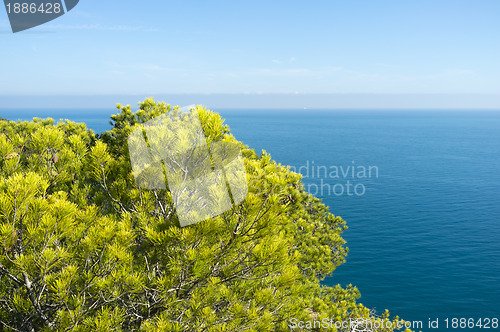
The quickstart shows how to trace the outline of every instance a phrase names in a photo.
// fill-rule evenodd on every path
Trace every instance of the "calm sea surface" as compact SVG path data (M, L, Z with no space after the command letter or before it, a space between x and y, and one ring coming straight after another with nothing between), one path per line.
M408 321L423 321L422 331L446 331L445 318L465 318L484 319L500 318L500 112L472 111L306 111L218 110L225 118L236 138L258 151L265 149L280 163L293 166L304 175L304 183L310 192L322 198L333 213L344 218L350 228L343 234L350 249L347 261L324 281L329 285L353 283L361 290L361 303L382 313L386 308ZM75 121L84 122L97 133L110 128L108 116L116 110L38 110L0 111L0 116L13 120L37 117L69 118ZM439 318L439 329L429 329L427 321ZM485 330L477 328L456 330Z

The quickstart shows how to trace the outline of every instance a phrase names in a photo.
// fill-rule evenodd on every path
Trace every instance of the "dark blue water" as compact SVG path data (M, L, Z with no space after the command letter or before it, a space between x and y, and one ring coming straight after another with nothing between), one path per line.
M280 163L294 166L305 175L304 182L309 191L322 198L334 214L341 216L347 221L349 228L344 235L350 249L347 261L324 281L328 285L353 283L361 290L361 302L381 313L387 308L394 314L410 321L423 321L423 331L447 330L445 319L462 318L484 319L500 318L500 112L396 111L233 111L221 110L235 137L258 151L265 149ZM107 116L113 109L76 114L71 110L56 113L42 110L0 114L10 119L38 116L66 117L85 122L98 132L109 128ZM428 329L428 319L439 319L439 329ZM483 330L476 327L456 330Z

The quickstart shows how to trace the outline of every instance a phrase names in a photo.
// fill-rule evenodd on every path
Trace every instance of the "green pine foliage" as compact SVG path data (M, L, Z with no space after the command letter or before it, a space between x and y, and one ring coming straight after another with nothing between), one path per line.
M83 124L35 118L32 122L0 121L0 328L6 331L289 331L291 318L306 322L327 319L340 322L358 318L381 322L390 322L388 311L378 316L356 301L361 296L355 287L327 287L319 283L345 261L347 249L341 235L346 226L344 220L331 214L322 202L305 191L300 175L273 161L268 153L258 154L234 138L220 116L200 106L196 107L209 147L212 142L231 142L239 145L244 156L249 192L244 202L221 215L184 228L180 228L169 190L144 190L136 185L131 169L126 139L136 126L164 113L177 112L177 108L147 98L134 113L129 106L118 105L118 114L111 116L113 128L98 136ZM311 330L329 330L320 326Z

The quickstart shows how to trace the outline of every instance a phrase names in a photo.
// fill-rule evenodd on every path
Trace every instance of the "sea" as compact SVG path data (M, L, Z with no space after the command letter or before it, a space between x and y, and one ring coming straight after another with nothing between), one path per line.
M341 216L350 228L342 234L349 248L347 260L322 282L327 286L354 284L361 292L360 302L380 314L386 309L404 319L416 331L470 331L499 330L500 308L500 111L461 110L311 110L216 109L225 119L235 137L260 153L265 150L278 162L303 174L303 183L308 191L323 200L333 214ZM110 129L109 115L117 112L113 108L86 110L76 109L56 110L42 109L0 110L0 116L12 120L29 120L33 117L65 118L85 123L97 133Z

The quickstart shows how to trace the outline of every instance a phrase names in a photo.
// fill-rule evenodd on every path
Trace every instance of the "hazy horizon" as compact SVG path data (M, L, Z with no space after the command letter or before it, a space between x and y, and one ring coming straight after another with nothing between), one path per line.
M156 101L164 101L169 104L182 106L194 104L201 104L211 108L256 109L391 109L426 109L431 110L438 109L461 110L500 110L500 95L488 94L355 94L350 94L150 94L106 95L50 95L38 96L14 95L10 96L0 95L0 109L42 109L46 108L63 109L89 109L112 108L118 103L125 105L129 104L133 108L137 106L138 102L152 96Z

